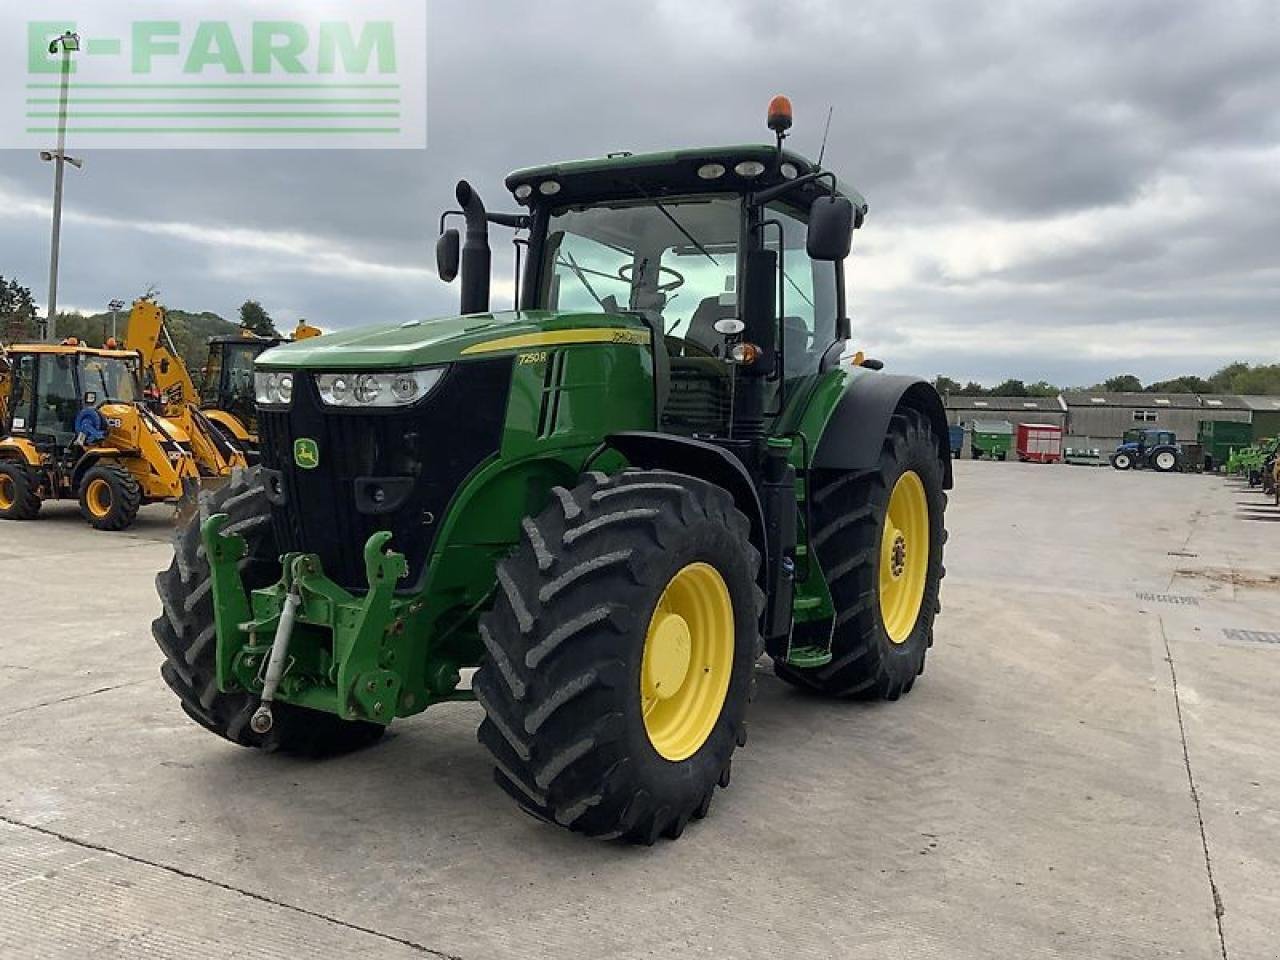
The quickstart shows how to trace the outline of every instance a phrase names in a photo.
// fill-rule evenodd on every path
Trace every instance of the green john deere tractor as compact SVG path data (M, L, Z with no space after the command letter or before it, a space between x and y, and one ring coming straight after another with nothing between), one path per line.
M390 722L444 701L477 699L486 713L478 737L491 754L497 783L529 813L588 835L652 843L706 814L716 786L728 786L732 753L744 743L756 661L766 652L783 681L826 696L895 700L913 687L931 643L943 569L944 511L951 470L944 405L927 381L879 372L880 363L850 355L844 263L867 208L860 194L783 145L790 108L775 102L769 118L777 143L631 155L521 169L505 180L521 212L489 213L465 181L456 190L466 238L446 230L436 248L441 276L460 274L461 316L340 332L263 353L255 372L262 463L205 501L201 517L178 536L174 564L157 578L164 609L153 630L166 659L161 673L195 722L242 746L328 755L373 743ZM491 225L525 233L515 312L489 310Z

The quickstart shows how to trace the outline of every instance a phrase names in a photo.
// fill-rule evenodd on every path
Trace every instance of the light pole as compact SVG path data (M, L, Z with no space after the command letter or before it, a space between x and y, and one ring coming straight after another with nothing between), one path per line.
M70 67L70 54L79 50L79 35L68 30L49 44L49 53L54 54L62 50L60 104L58 118L57 148L55 152L41 151L40 156L43 161L54 161L55 170L50 262L48 312L43 339L50 342L56 339L57 288L64 163L70 163L79 170L83 161L65 156L65 135Z
M112 319L111 335L112 339L116 339L117 335L117 313L125 305L123 300L117 298L110 301L108 305Z

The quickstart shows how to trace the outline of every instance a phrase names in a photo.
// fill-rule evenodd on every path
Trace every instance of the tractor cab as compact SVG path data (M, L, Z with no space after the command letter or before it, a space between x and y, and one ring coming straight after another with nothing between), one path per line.
M211 338L209 342L209 351L199 396L201 406L208 409L223 411L234 416L244 425L250 435L256 435L256 413L254 399L253 369L255 360L262 352L284 342L283 338L266 338L245 334Z
M60 454L72 445L84 425L111 415L110 406L120 404L131 405L141 399L137 355L129 351L100 350L77 345L18 345L8 351L11 368L6 420L3 426L8 436L26 438L40 451ZM83 411L93 411L97 416L82 417ZM100 426L92 432L101 432Z
M1124 431L1120 447L1130 447L1138 454L1143 454L1160 445L1170 446L1177 445L1176 432L1149 428L1134 428Z
M466 183L458 188L470 245L484 221L528 231L527 252L516 285L520 310L635 316L647 326L653 346L660 431L687 436L756 438L781 415L789 395L841 358L849 335L842 264L850 249L850 232L860 226L868 206L860 194L802 156L782 148L779 144L689 149L644 155L612 154L604 158L527 168L509 174L505 184L527 213L489 215ZM463 311L487 309L487 290L468 277L467 249L462 249ZM444 277L457 272L457 233L445 231L437 257Z

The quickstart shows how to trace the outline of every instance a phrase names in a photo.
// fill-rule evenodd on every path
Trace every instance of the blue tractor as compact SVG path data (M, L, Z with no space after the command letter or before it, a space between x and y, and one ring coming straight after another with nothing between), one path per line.
M1111 464L1117 470L1139 469L1147 466L1159 472L1171 472L1180 468L1182 464L1182 454L1174 432L1166 430L1134 428L1125 432L1121 442L1109 459Z

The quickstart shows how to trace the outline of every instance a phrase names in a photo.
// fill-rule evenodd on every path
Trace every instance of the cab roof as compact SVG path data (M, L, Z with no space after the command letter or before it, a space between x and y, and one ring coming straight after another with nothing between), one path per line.
M505 186L514 193L525 184L533 191L516 201L528 206L539 204L558 208L588 201L659 197L711 192L737 193L770 187L818 170L819 166L798 153L764 144L747 144L682 149L638 154L619 152L600 158L555 163L519 169L505 177ZM815 197L827 194L827 180L804 184L782 198L807 208ZM850 185L837 181L837 191L865 213L868 205L864 197ZM734 170L738 164L753 161L764 165L765 172L755 177L743 177ZM705 180L698 171L711 163L725 168L723 175ZM560 186L554 193L548 194L542 184L552 182ZM795 172L785 176L783 167L789 164Z
M22 344L12 344L4 349L10 354L52 354L97 356L111 358L138 359L140 355L137 351L116 349L96 348L83 345L73 345L38 343Z

